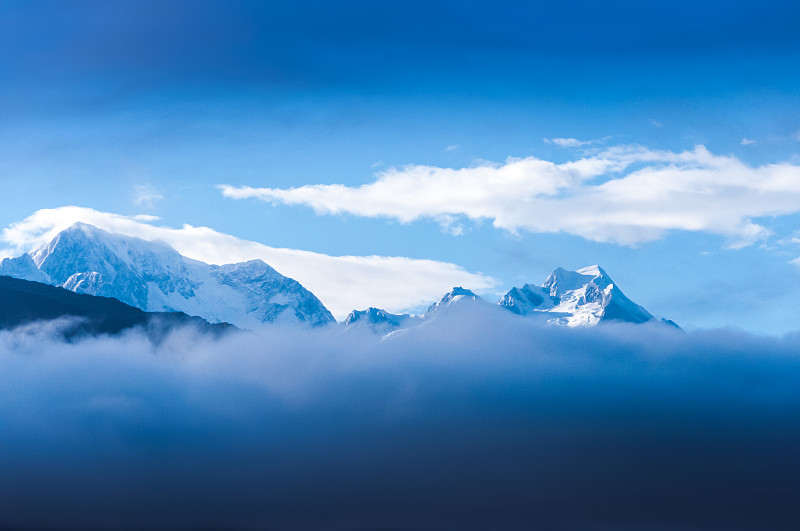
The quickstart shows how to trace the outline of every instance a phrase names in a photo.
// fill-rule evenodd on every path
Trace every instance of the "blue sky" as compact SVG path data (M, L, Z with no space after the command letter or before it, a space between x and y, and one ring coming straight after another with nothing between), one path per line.
M569 4L495 2L39 2L0 2L0 193L5 198L0 227L10 227L39 211L73 205L122 216L149 215L155 227L207 227L243 240L328 255L409 257L459 265L453 285L475 274L493 280L479 287L487 299L524 282L540 283L553 268L601 264L632 299L688 328L734 326L774 334L797 329L794 302L800 292L800 245L794 240L800 227L800 71L799 6L790 2L573 2ZM547 169L580 160L607 166L600 172L569 173L570 183L546 181ZM508 176L509 157L530 161L535 168L522 168L523 178L555 189L530 192ZM225 196L219 185L259 189L264 200ZM291 190L307 185L344 185L314 197ZM391 206L380 200L380 184L389 175L399 184L390 190ZM414 188L413 175L425 168L433 189ZM303 272L277 268L316 289L319 280L304 281ZM514 222L498 223L498 216L514 213ZM436 290L449 279L438 269ZM643 233L643 223L658 224L658 230ZM613 181L615 195L600 185Z

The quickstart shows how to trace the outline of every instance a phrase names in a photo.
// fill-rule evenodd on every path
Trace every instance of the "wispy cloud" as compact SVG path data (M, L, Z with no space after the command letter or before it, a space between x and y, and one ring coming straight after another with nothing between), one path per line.
M419 165L393 168L379 174L373 183L355 187L340 185L309 185L288 189L259 188L225 185L219 186L224 196L235 199L254 198L269 202L311 206L320 214L345 213L369 217L388 217L407 222L423 219L446 219L451 224L454 217L476 220L490 219L496 227L510 232L525 231L545 233L566 232L591 240L633 245L661 238L670 230L707 232L727 236L732 247L746 246L767 237L771 231L753 220L758 217L787 215L800 212L800 166L788 162L751 167L733 156L715 155L702 146L685 152L662 151L634 145L620 145L565 163L556 163L532 157L457 169Z
M150 209L154 208L156 202L161 200L165 197L150 184L143 184L141 185L134 185L134 191L133 204L142 207Z
M454 151L460 148L460 146L458 145L450 145L445 148L445 151L449 152Z
M740 144L744 146L749 145L755 144L756 142L755 140L749 139L745 137L740 141Z
M262 259L281 273L297 280L321 299L339 320L350 311L378 305L390 311L399 312L422 307L437 299L455 285L469 286L478 291L487 290L496 284L495 280L485 275L471 273L452 263L399 257L377 256L332 256L307 251L272 247L219 232L210 228L187 225L177 228L153 225L155 218L148 216L130 217L74 206L39 210L27 218L4 229L0 238L9 247L1 252L7 256L20 254L49 241L60 231L79 221L91 224L108 231L149 240L160 240L170 245L187 257L215 264Z
M663 127L663 123L654 119L650 119L649 121L651 125L652 125L659 128L662 127Z
M543 142L561 147L580 147L595 144L600 144L605 142L612 137L607 136L602 138L582 141L574 138L543 138Z

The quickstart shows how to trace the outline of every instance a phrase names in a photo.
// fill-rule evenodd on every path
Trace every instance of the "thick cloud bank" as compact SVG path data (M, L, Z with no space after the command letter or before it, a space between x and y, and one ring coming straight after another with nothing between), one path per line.
M378 174L374 182L355 187L333 184L317 184L285 189L222 185L220 189L224 196L235 199L255 198L269 202L311 206L320 214L346 213L359 216L393 218L406 222L422 219L434 219L448 227L463 217L472 220L489 219L498 228L514 232L522 230L537 233L569 233L594 241L633 245L659 239L672 230L703 232L728 236L733 247L745 247L767 238L772 231L757 222L758 218L797 214L800 203L800 166L788 162L750 167L734 156L717 156L700 144L691 151L677 152L656 150L636 145L619 145L601 150L592 150L580 158L559 164L534 157L511 158L500 164L483 163L474 167L459 168L413 165L390 169ZM562 138L551 140L557 145L576 148L588 142Z
M273 328L259 333L237 333L213 341L182 330L155 346L140 334L62 344L47 327L0 333L0 529L532 529L596 530L619 529L797 529L800 520L796 505L800 479L800 337L759 338L728 330L686 334L659 326L611 326L590 330L544 328L528 320L491 311L443 315L432 323L382 339L363 329L306 331Z

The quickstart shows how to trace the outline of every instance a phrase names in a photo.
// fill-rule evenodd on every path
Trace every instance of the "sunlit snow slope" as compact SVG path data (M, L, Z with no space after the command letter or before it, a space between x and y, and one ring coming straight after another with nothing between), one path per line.
M482 311L498 306L518 315L541 319L548 324L572 327L585 326L594 326L604 321L619 321L639 324L656 320L646 309L630 300L617 286L603 269L595 265L572 272L559 267L539 286L529 284L511 289L495 306L491 304L467 289L456 286L439 301L431 305L424 314L416 316L389 314L383 310L372 308L366 311L353 311L347 318L345 325L368 324L377 332L384 332L408 327L430 321L443 312L450 312L466 305ZM662 323L678 327L671 321L661 319Z
M217 266L186 258L164 243L113 234L83 223L77 223L60 233L50 242L27 254L0 262L0 274L48 283L79 293L112 297L145 311L179 311L202 317L212 322L227 322L240 327L249 328L272 322L303 323L315 326L335 322L333 316L317 298L296 281L282 275L261 260Z

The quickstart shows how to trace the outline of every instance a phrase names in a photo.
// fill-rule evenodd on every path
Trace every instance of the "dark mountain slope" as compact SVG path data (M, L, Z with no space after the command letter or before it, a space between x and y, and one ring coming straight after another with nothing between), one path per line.
M65 289L41 283L4 276L0 276L0 329L9 329L33 322L50 320L68 317L76 317L75 322L65 326L64 335L69 338L82 335L116 334L134 327L143 327L153 339L160 339L174 327L189 325L204 333L217 334L236 328L226 323L213 325L198 317L192 317L180 312L145 312L112 298L75 293Z

